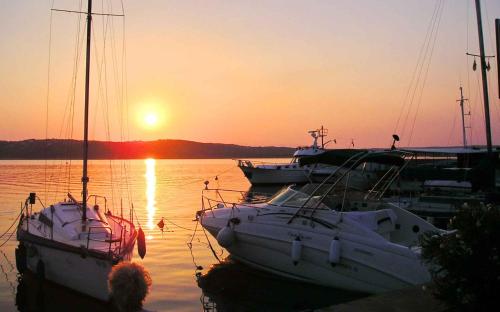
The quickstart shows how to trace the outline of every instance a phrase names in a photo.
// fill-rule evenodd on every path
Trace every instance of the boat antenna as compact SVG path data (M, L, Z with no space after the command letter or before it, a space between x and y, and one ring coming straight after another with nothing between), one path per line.
M320 129L321 144L321 148L324 148L324 129L323 124Z
M463 97L463 89L461 85L459 89L460 91L460 99L456 101L460 103L461 111L462 123L463 143L464 148L468 147L467 146L466 128L470 128L470 127L465 125L465 117L466 115L470 116L470 112L466 113L464 111L464 102L469 100Z
M89 178L87 174L88 150L88 126L89 104L90 67L91 38L92 9L92 0L88 0L87 21L87 27L86 50L86 65L85 88L85 97L84 120L84 129L83 152L83 162L82 185L82 227L85 228L85 221L87 220L87 216L86 212L87 208L87 198L88 194L87 185L89 181Z
M392 135L393 141L391 145L391 150L395 150L396 148L395 144L400 141L400 139L398 135L399 134L394 134Z

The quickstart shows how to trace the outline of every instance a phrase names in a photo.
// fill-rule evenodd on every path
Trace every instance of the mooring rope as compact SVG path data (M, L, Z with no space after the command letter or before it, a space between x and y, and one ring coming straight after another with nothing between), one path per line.
M0 235L0 239L1 239L9 232L19 219L22 214L22 212L19 213L19 214L13 222L5 232ZM15 231L11 232L8 238L1 244L0 243L0 247L3 247L7 241L9 241Z

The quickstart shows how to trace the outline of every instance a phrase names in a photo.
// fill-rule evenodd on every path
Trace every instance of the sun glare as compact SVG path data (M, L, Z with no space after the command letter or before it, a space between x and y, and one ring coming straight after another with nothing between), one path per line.
M145 115L144 120L145 124L149 126L155 126L158 122L158 118L156 114L153 113L149 113Z
M167 104L161 99L152 98L140 101L135 108L134 114L136 118L135 122L138 127L151 135L153 135L164 130L168 122L169 117Z

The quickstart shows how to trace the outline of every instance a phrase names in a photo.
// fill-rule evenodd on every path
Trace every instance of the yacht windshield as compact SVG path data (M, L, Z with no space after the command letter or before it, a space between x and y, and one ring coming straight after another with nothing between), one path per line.
M283 190L274 196L268 203L272 205L281 206L294 207L298 207L315 208L316 206L320 209L329 209L329 207L323 203L318 204L318 202L322 196L322 192L316 192L311 198L311 195L316 188L318 186L314 184L308 184L297 190L296 187L289 187Z
M283 189L271 198L268 202L268 203L273 205L280 206L294 195L297 191L295 190L290 186L291 187L285 188Z

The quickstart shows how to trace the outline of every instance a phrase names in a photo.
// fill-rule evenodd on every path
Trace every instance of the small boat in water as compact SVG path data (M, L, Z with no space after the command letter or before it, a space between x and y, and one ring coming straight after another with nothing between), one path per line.
M302 187L291 186L278 193L269 201L259 204L232 204L215 200L226 196L218 195L219 190L205 190L203 194L204 208L197 214L201 223L234 258L251 266L282 276L316 284L369 293L376 293L408 287L430 281L430 275L426 266L421 262L419 242L420 235L427 232L442 232L425 220L391 203L372 199L358 191L350 194L346 186L339 192L334 191L339 182L332 183L308 184ZM340 167L353 169L365 162L378 163L389 167L389 172L396 171L405 164L406 153L385 151L379 152L368 151L351 157ZM388 175L383 177L378 187L383 190L391 182ZM206 194L212 191L216 194L213 198ZM369 195L377 194L375 187Z
M318 155L326 151L325 146L328 142L324 143L324 138L327 134L327 129L321 127L320 129L308 131L313 139L313 145L305 147L299 147L294 153L292 159L289 163L269 163L238 159L237 164L252 185L261 185L296 184L302 184L311 182L312 174L314 170L322 169L322 171L327 171L331 172L330 166L319 165L309 166L299 166L299 160L304 157ZM321 139L321 144L318 144L318 139Z
M72 289L95 298L105 301L109 299L107 280L112 266L122 261L130 261L137 236L137 232L133 223L121 217L112 215L109 211L101 212L99 206L86 207L86 220L82 221L83 209L82 203L77 201L69 194L69 200L51 205L42 209L38 212L32 212L32 206L37 199L33 192L26 202L23 216L17 229L17 238L20 244L16 251L17 268L22 273L26 270L33 272L39 277Z
M92 10L92 1L88 0L87 16L86 77L84 123L82 191L82 201L78 200L68 193L68 199L54 204L45 206L35 193L30 193L21 212L21 217L17 229L17 238L19 242L19 246L16 251L16 261L20 274L28 270L36 274L38 278L50 281L72 289L97 299L105 301L109 300L109 294L107 282L112 266L122 261L130 260L136 240L142 230L136 231L133 222L121 216L112 215L106 206L106 200L103 196L89 195L87 187L89 180L87 173L88 149L89 72L90 66L90 54ZM33 213L33 206L38 202L42 205L41 210ZM104 209L99 207L98 200L104 199ZM92 197L96 200L91 207L88 202Z

